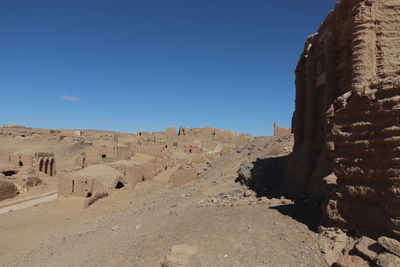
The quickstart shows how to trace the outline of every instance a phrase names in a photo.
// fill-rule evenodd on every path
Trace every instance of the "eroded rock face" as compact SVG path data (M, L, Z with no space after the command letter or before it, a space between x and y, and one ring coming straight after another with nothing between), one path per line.
M5 179L1 179L1 176L0 179L0 201L6 199L15 197L18 193L18 189L12 181L9 181Z
M327 199L326 218L331 222L350 230L361 230L378 235L384 234L400 238L400 210L398 206L400 199L400 75L400 1L386 0L342 0L324 21L317 33L308 38L296 70L296 106L293 118L293 130L295 138L294 150L286 170L286 181L298 190L314 197L323 197ZM337 185L335 189L326 190L324 177L334 174L337 178Z

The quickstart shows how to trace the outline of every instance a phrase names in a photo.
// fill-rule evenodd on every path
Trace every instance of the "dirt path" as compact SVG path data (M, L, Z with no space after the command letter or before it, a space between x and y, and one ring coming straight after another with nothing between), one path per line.
M43 203L47 202L54 201L57 199L57 191L53 191L37 196L33 196L25 198L22 198L15 201L9 202L5 204L0 205L0 214L4 214L9 212L12 211L24 209Z

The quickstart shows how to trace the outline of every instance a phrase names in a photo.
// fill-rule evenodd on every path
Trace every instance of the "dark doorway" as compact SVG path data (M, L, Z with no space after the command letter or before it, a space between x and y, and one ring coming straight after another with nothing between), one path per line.
M19 166L22 167L23 166L23 162L21 161L19 161Z
M101 157L102 155L102 159L106 159L107 158L106 154L102 154Z
M115 189L119 189L124 187L124 184L121 182L119 180L115 187Z
M42 172L43 172L43 163L44 165L43 159L41 159L39 165L39 171Z
M45 174L48 174L49 168L49 159L46 159L44 169L45 167L45 172L44 170Z
M54 175L54 159L51 159L50 162L50 167L49 165L50 169L49 175L52 176Z
M89 191L86 196L88 198L90 198L92 195L91 191L90 193Z

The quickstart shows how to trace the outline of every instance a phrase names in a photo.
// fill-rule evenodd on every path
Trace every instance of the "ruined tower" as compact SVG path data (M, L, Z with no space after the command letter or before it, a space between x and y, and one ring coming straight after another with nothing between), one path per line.
M325 213L327 220L350 230L361 230L373 234L384 234L400 238L400 38L400 0L341 0L327 17L316 34L310 36L307 40L296 70L296 101L293 119L293 130L295 138L294 150L286 170L286 182L298 190L315 197L322 197L326 200ZM328 182L338 184L333 190L325 186Z

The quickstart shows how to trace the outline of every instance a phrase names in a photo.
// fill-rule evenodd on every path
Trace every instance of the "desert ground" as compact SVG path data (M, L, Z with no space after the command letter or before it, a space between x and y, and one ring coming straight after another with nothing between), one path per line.
M171 175L178 170L178 165L162 171L150 179L139 183L133 188L124 187L113 191L108 197L98 200L89 207L85 206L86 197L55 197L58 177L42 176L42 184L1 203L0 210L1 253L0 264L4 266L153 266L180 264L187 266L324 266L325 262L318 235L315 231L316 220L306 214L313 208L307 203L295 203L283 196L274 198L252 190L238 181L238 172L244 162L250 162L260 157L283 159L291 150L293 136L260 137L232 152L209 161L194 180L183 178L171 183ZM31 141L37 143L38 137L24 137L2 147L3 154L10 154L12 150L17 150ZM57 142L56 149L49 144L38 149L53 149L62 155L67 155L66 148ZM146 162L152 156L136 155L129 160ZM282 168L274 170L276 177L282 174Z

